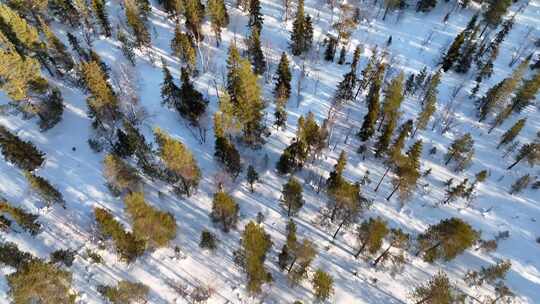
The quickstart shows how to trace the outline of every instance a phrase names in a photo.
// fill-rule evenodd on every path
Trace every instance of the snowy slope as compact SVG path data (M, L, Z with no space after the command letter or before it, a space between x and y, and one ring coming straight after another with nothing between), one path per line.
M456 96L458 124L444 135L430 127L418 135L425 143L422 170L432 168L432 174L418 184L430 184L424 192L419 190L402 209L396 200L388 202L384 199L390 190L389 178L376 194L372 189L384 171L384 164L372 157L362 160L355 151L361 143L353 136L344 144L345 133L359 128L366 109L363 99L342 109L328 149L319 163L296 175L305 181L304 192L306 202L297 219L299 238L310 237L318 245L319 254L312 267L322 267L335 278L335 293L331 303L407 303L412 288L443 268L466 293L477 296L490 291L468 288L461 279L467 270L494 263L498 259L511 259L513 265L506 281L524 303L540 303L540 245L535 241L540 235L540 193L529 189L518 195L508 195L508 189L515 179L527 172L534 176L540 172L521 163L511 173L505 170L512 158L503 159L501 151L495 149L500 135L519 118L515 115L488 136L488 125L476 123L473 103L467 96L472 86L471 73L463 76L450 72L444 75L439 94L439 110L449 101L452 87L465 82L465 88ZM251 194L242 177L226 186L240 205L242 219L237 228L226 235L212 225L208 216L219 170L213 158L213 133L210 126L206 143L200 143L185 122L173 111L162 106L159 91L162 75L159 57L165 58L175 77L179 78L178 62L170 53L169 43L175 26L155 4L150 18L153 47L149 54L139 54L136 68L128 67L114 40L102 38L94 42L94 48L112 69L115 76L127 71L137 90L140 104L149 114L143 129L149 140L153 128L158 126L183 142L192 150L203 173L203 178L197 194L189 198L177 197L164 184L148 181L145 192L148 202L175 215L178 227L177 237L169 247L146 254L131 265L118 261L110 247L100 248L93 236L93 207L100 206L108 208L123 222L129 224L121 200L110 195L101 172L103 155L92 152L86 142L91 131L90 121L86 114L85 96L78 90L59 83L66 103L63 120L51 130L41 134L34 121L11 115L0 115L0 122L25 140L30 140L46 153L46 164L37 172L52 182L64 195L68 208L42 208L29 190L20 169L0 159L0 193L13 203L39 214L45 231L34 237L24 233L0 233L0 240L16 242L20 249L45 258L54 250L65 248L77 249L79 254L71 270L80 303L104 303L96 288L97 284L112 284L121 279L141 281L151 288L150 303L186 303L166 282L210 285L216 292L209 303L249 303L262 301L248 298L243 287L245 277L232 261L232 252L237 248L243 226L261 211L265 216L264 226L274 243L266 263L276 281L265 291L262 303L291 303L295 300L312 301L313 295L308 281L295 288L288 287L286 276L276 267L277 255L285 239L286 218L279 206L280 188L287 178L275 173L275 163L294 135L298 117L312 111L320 122L325 118L334 89L349 66L326 62L321 59L309 60L300 98L293 93L287 108L289 114L286 131L273 130L265 146L259 150L241 149L244 164L256 165L261 176L255 192ZM501 231L510 231L510 238L500 242L496 252L488 254L470 250L451 262L428 264L412 256L402 272L392 277L389 271L371 269L368 263L352 256L356 246L352 231L341 233L335 244L329 244L335 227L324 228L317 224L319 210L326 205L326 194L316 194L312 186L318 178L311 178L310 171L327 176L342 149L350 156L345 174L350 180L359 181L368 169L374 182L363 189L365 195L374 200L374 206L364 217L381 215L393 227L400 227L413 234L420 233L431 224L452 216L460 217L482 232L483 239L491 239ZM352 43L364 45L360 68L365 65L374 47L385 48L388 37L392 35L394 43L387 49L393 68L415 73L425 65L433 71L441 52L464 27L476 10L470 9L454 11L447 24L441 22L453 5L443 2L429 14L417 14L409 9L396 21L397 13L392 13L383 23L381 10L371 7L373 1L362 1L366 19L354 33ZM197 88L211 100L209 112L213 113L217 107L215 84L223 85L227 47L236 39L239 43L247 31L245 15L228 2L231 23L224 33L222 46L217 50L212 37L204 41L203 52L208 68L195 81ZM509 62L514 48L520 45L528 27L533 27L536 38L540 33L540 1L534 0L516 17L516 24L505 42L496 63L494 76L482 83L481 93L511 73ZM287 51L292 20L283 23L281 1L263 0L263 45L273 73L282 51ZM479 187L477 200L467 209L461 201L443 206L436 206L445 196L442 183L450 177L460 180L484 169L490 170L490 178ZM460 175L442 165L442 155L453 139L466 132L472 132L476 151L473 165ZM315 20L315 41L320 42L330 27L331 11L321 0L308 0L305 9ZM529 141L540 128L540 113L532 107L525 110L528 122L521 134L521 142ZM205 228L215 232L221 241L215 254L203 251L198 246L200 231ZM417 98L407 98L403 104L403 119L414 118L419 110ZM119 0L107 2L111 23L116 24L124 17ZM83 257L87 248L98 251L106 259L103 265L91 264ZM262 80L268 102L268 125L272 123L271 83ZM0 276L0 303L8 303L6 276ZM292 83L295 89L303 62L294 57L294 75ZM440 151L434 156L428 155L427 151L434 146ZM63 38L66 30L57 25L55 29ZM433 39L428 45L422 44L430 34ZM7 103L7 97L1 94L0 103ZM180 247L181 254L174 253L174 246ZM1 273L6 274L13 270L4 268ZM511 9L518 10L521 0ZM264 161L265 153L269 160L267 167Z

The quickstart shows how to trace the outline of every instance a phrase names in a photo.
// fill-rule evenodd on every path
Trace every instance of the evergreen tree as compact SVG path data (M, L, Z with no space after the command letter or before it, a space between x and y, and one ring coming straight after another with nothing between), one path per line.
M229 232L230 228L234 228L238 220L239 206L231 195L222 191L218 191L220 192L215 193L213 198L212 205L212 210L210 214L211 219L214 223L218 223L224 232Z
M74 62L71 56L66 47L43 20L42 18L39 18L40 22L39 25L41 30L44 34L46 42L46 51L49 58L54 64L58 73L62 76L72 70L74 66Z
M198 125L200 117L206 112L208 101L204 99L203 95L198 91L194 87L191 81L190 82L189 74L186 68L182 68L181 72L181 76L182 84L179 91L180 95L180 101L176 105L177 110L180 114L188 119L193 125Z
M261 7L260 0L250 0L249 3L249 16L248 25L249 27L258 29L260 31L262 28L263 23L264 19L262 14L261 11Z
M467 167L470 163L474 154L474 141L470 133L466 133L465 135L454 140L447 152L445 156L445 165L447 165L452 161L456 162L455 169L457 171L461 171Z
M511 260L499 260L496 264L486 267L482 266L479 271L468 271L464 279L467 283L473 286L481 286L486 283L490 284L494 283L498 280L503 280L508 272L511 268Z
M60 122L62 118L64 110L63 98L61 92L57 88L53 88L49 94L41 102L38 106L38 110L37 114L40 120L39 125L41 131L45 131L50 129Z
M358 135L362 141L366 141L373 136L375 132L376 124L379 114L379 101L380 97L379 95L382 83L384 73L385 69L385 65L381 64L378 69L371 85L367 96L368 112L365 116L360 131Z
M197 189L201 176L201 172L192 154L183 143L173 138L157 127L154 131L155 140L158 145L158 153L165 166L166 180L173 184L178 191L189 196Z
M93 11L98 20L99 23L102 29L103 34L107 37L110 37L112 33L111 27L106 9L105 4L103 0L91 0L91 3Z
M119 194L125 191L133 192L138 190L141 185L141 179L136 169L131 166L125 162L117 156L113 154L109 154L105 156L103 163L103 174L107 182L107 186L115 193Z
M164 76L164 79L161 85L161 92L160 92L162 100L162 104L166 105L169 107L175 107L180 103L181 97L181 93L180 89L174 82L173 77L170 71L166 65L164 61L162 61L162 68Z
M351 100L355 97L353 92L356 87L358 80L356 75L357 71L357 66L360 59L361 49L358 45L355 50L353 60L350 71L343 76L343 80L339 83L336 91L333 98L333 103L338 104L342 103L342 102Z
M117 27L117 39L121 44L121 49L123 54L130 63L131 63L134 67L136 62L135 60L136 56L133 49L133 44L128 38L124 30L123 30L119 27Z
M306 16L304 10L304 0L298 0L298 6L294 22L293 23L293 30L291 34L291 51L293 55L298 56L306 52L311 48L313 36L313 29L311 23L311 19L309 15Z
M334 59L338 43L338 39L332 35L328 35L326 39L325 38L326 48L324 54L324 60L332 62Z
M437 90L431 91L427 94L420 113L418 115L416 123L412 136L415 137L417 130L425 130L431 118L437 109Z
M512 0L487 0L488 5L487 9L483 13L484 22L486 23L486 27L488 26L492 28L496 28L500 23L503 17L507 12L512 3ZM485 28L482 32L481 37L485 30Z
M419 0L416 5L416 11L419 12L428 12L432 10L437 4L437 0Z
M262 50L261 45L260 35L262 29L254 25L252 28L251 34L249 38L248 45L248 53L251 60L251 64L253 65L253 69L256 74L261 75L266 71L266 62L264 54ZM252 0L257 1L259 0Z
M281 202L282 206L287 212L287 216L289 217L297 214L304 204L302 192L303 191L302 186L298 180L293 177L290 177L286 184L283 185L282 192L282 197Z
M404 74L401 72L399 75L392 79L390 83L386 89L384 93L385 96L381 110L380 116L380 120L378 129L380 130L384 122L391 117L394 116L398 117L400 107L403 100L404 100L403 89Z
M224 166L226 171L235 179L239 174L242 169L241 160L240 155L233 142L231 142L225 133L224 129L223 124L217 113L214 117L215 149L214 155Z
M466 195L468 180L466 177L463 181L454 187L450 187L450 188L446 190L446 197L442 204L446 204L450 203L454 201L458 198L460 197L464 197Z
M36 175L28 171L25 171L24 174L27 181L30 187L43 201L48 207L54 204L57 204L65 208L65 202L62 194L48 181L44 178Z
M134 0L125 0L125 12L127 24L129 25L135 37L136 45L140 48L145 47L149 47L151 44L151 38L150 34L147 29L138 6L137 5Z
M535 97L540 89L540 70L539 70L529 79L524 80L520 87L517 90L511 102L510 106L514 113L518 113L528 106L535 103Z
M497 149L504 145L506 145L513 141L519 134L525 125L527 118L523 118L519 120L501 136L501 138L497 147Z
M53 0L48 2L49 9L53 15L57 17L61 22L69 25L74 28L81 24L80 20L82 17L75 6L72 1L68 0Z
M438 259L442 259L446 261L450 261L467 249L471 247L479 238L479 232L475 231L469 224L458 218L450 218L442 220L437 224L432 225L423 233L418 236L419 249L416 255L424 254L423 255L424 260L431 263Z
M417 182L420 177L420 160L422 152L422 141L420 140L414 143L407 152L407 155L399 161L395 167L396 178L393 180L394 188L393 190L387 198L389 201L396 191L399 191L400 202L403 202L409 198L412 192L416 187Z
M294 247L294 251L292 251L292 260L288 268L288 275L289 283L294 286L300 283L303 279L307 277L308 269L315 257L317 253L315 245L313 242L307 239L304 239L300 242Z
M265 231L263 227L258 225L255 222L251 221L245 226L241 241L241 248L236 253L238 263L240 264L247 275L247 289L250 294L260 294L263 283L271 281L271 276L264 266L264 262L267 254L273 244L269 236Z
M2 61L2 65L0 65L0 89L6 93L8 97L16 101L27 100L31 95L38 94L43 94L48 86L47 81L40 75L40 66L37 60L30 57L21 57L17 52L6 52L0 49L0 61Z
M522 63L515 69L510 77L506 78L488 90L485 96L479 100L478 113L479 121L483 121L486 117L503 103L512 93L518 84L521 80L528 64L528 59Z
M370 255L374 254L380 250L383 244L383 240L389 232L389 230L385 221L379 217L375 218L370 218L369 220L363 221L361 225L357 227L357 240L359 247L357 251L354 256L358 258L366 249Z
M415 81L415 73L411 73L407 78L407 79L405 83L405 88L404 95L414 95L416 90Z
M515 161L506 169L510 170L511 169L523 160L526 160L531 167L539 163L540 163L540 132L538 132L536 138L533 142L525 144L521 147L518 153L515 157Z
M179 58L189 68L190 72L196 71L196 56L195 45L193 40L193 36L187 33L182 32L178 24L175 29L174 35L171 41L171 47L173 54Z
M432 304L445 304L460 303L464 301L464 296L455 287L451 285L450 281L444 272L441 271L429 280L430 281L423 285L416 287L412 293L411 297L415 303Z
M216 38L216 44L219 49L221 41L221 36L222 28L226 28L229 23L229 16L225 4L224 0L209 0L207 4L207 13L210 19L212 30Z
M389 260L397 267L401 266L405 262L404 251L409 248L410 240L410 236L404 232L400 229L391 228L387 235L386 240L388 244L384 251L373 261L373 266L376 267L381 263L383 264ZM395 249L395 251L391 251L391 249Z
M189 30L193 36L197 41L202 41L204 37L202 33L202 24L204 19L204 15L205 8L203 4L198 0L186 0L182 2L183 13L185 18L185 25Z
M41 166L45 160L45 154L35 147L31 142L22 140L17 136L9 131L6 127L0 125L0 149L5 160L12 163L21 169L24 170L32 171Z
M331 297L334 291L333 284L334 286L334 282L332 277L321 269L317 269L313 277L312 281L315 297L318 301L325 301Z
M308 155L307 150L307 144L298 138L294 138L292 142L289 146L285 148L276 165L276 168L280 174L286 174L301 169Z
M509 192L511 195L519 193L529 186L529 185L533 179L530 175L531 174L525 174L519 178L512 184Z
M340 55L338 61L338 63L339 65L343 65L345 63L346 57L346 51L345 46L342 46L341 50L340 51Z
M466 35L466 31L464 30L458 34L450 46L442 60L442 69L446 72L450 69L451 69L455 62L459 59L460 55L460 50L462 46L465 41Z
M291 93L291 81L292 77L289 65L289 61L287 56L284 51L281 55L280 61L274 79L276 82L273 92L276 104L284 106L289 98Z
M248 183L249 183L250 187L250 190L253 194L254 190L254 184L259 181L259 175L255 169L252 165L249 165L247 171L247 175L246 175Z
M394 129L396 128L397 120L396 114L392 114L387 121L383 128L382 132L374 146L376 151L375 156L379 158L386 154L391 141Z

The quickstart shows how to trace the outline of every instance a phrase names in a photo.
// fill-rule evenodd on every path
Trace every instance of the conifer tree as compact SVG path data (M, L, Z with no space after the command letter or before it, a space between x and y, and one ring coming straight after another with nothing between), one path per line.
M431 263L439 259L446 261L450 261L470 247L479 239L479 232L475 231L469 224L458 218L450 218L442 220L437 224L432 225L423 233L418 236L418 241L419 249L416 255L422 254L424 260Z
M413 138L418 130L425 130L431 118L437 109L437 91L434 92L430 92L427 94L420 113L418 115L416 123L414 130L412 134Z
M474 154L474 141L470 133L466 133L465 135L454 140L447 152L445 156L445 165L447 165L452 161L456 162L455 169L457 171L461 171L467 167L471 161Z
M19 15L15 10L12 9L7 5L1 2L0 7L0 40L3 44L3 48L2 50L7 52L14 51L24 58L27 55L32 52L36 52L36 56L43 46L39 39L39 35L37 29L26 21L28 20ZM42 65L44 62L38 57Z
M280 174L286 174L301 169L308 155L307 146L305 142L298 138L294 138L292 142L289 146L285 148L276 165L276 168Z
M318 301L325 301L331 297L334 291L333 284L334 286L334 282L332 277L321 269L317 269L313 277L312 281L315 297Z
M298 180L294 177L290 177L286 184L283 185L282 192L281 206L287 211L287 216L289 217L297 214L304 204L302 192L303 191L302 186Z
M369 90L367 98L368 109L368 113L365 115L364 120L358 135L362 141L366 141L373 136L375 132L376 124L379 114L379 101L380 97L379 95L382 83L384 73L385 69L385 65L381 64L378 69Z
M47 54L49 58L53 63L60 75L62 75L72 70L74 66L74 63L72 58L66 47L43 20L42 18L39 18L40 22L39 25L42 32L43 32L46 39L46 48Z
M397 115L392 113L383 128L382 132L374 146L376 151L375 156L379 158L386 154L392 138L393 132L396 127L397 121Z
M264 283L271 281L271 276L267 269L264 267L264 263L266 256L272 245L272 242L269 235L265 232L264 228L251 220L245 227L241 241L241 248L236 252L237 262L241 265L247 276L247 289L250 294L259 294Z
M93 11L97 18L102 29L103 34L107 37L110 37L112 33L111 27L106 9L105 4L103 0L91 0L92 8Z
M288 275L289 283L294 286L300 283L303 279L307 277L308 269L311 264L317 253L315 244L311 241L307 239L303 239L302 241L297 244L292 252L292 260L288 268Z
M207 13L210 19L212 30L216 38L216 46L219 48L221 41L221 35L222 29L227 27L229 23L229 16L225 4L224 0L209 0L207 4Z
M17 223L20 227L34 236L40 232L42 227L38 220L38 215L26 211L22 208L17 207L12 205L7 201L0 196L0 215L9 215L11 219ZM4 260L1 257L0 260ZM2 261L4 264L6 262Z
M248 26L252 28L256 28L259 30L263 29L262 28L263 22L264 19L262 14L261 13L261 7L260 0L250 0L249 3L249 9L248 7L249 15Z
M512 3L512 0L487 0L488 6L486 10L484 11L483 16L486 27L496 28L500 23L504 15L505 15ZM484 29L480 36L482 36L485 29Z
M0 150L5 160L12 163L21 169L24 170L32 171L41 166L45 160L45 154L35 147L31 142L22 140L17 136L9 131L6 127L0 124Z
M460 303L464 301L464 297L450 282L449 278L444 272L440 271L425 284L415 288L411 295L413 302L419 304L421 303L426 304L443 304Z
M201 176L201 172L192 154L183 143L173 138L157 127L154 131L155 140L158 145L158 153L165 166L166 180L173 184L178 191L189 196L197 189Z
M525 125L527 118L523 118L519 120L502 135L498 145L497 144L497 149L504 145L508 144L514 140L519 134Z
M182 67L181 72L181 76L182 84L179 91L180 97L180 101L176 105L177 110L180 114L188 119L193 125L198 125L200 117L205 113L207 108L208 102L199 91L196 90L192 83L187 69Z
M107 186L115 193L119 194L125 191L137 191L140 186L141 180L138 173L135 169L125 162L119 157L113 154L109 154L105 156L103 163L103 174L107 182Z
M215 150L214 155L224 166L226 171L235 179L239 174L242 169L240 155L235 146L234 143L230 140L225 132L222 120L220 115L216 113L214 116Z
M45 131L52 128L61 121L64 110L63 98L61 92L57 88L53 88L38 105L37 114L39 118L39 126L41 131Z
M463 197L466 195L468 180L466 177L463 181L454 187L450 187L450 188L446 190L446 197L442 204L446 204L450 203L454 201L458 198Z
M535 74L529 79L524 80L520 87L516 91L515 95L511 101L511 105L510 106L513 112L518 113L528 106L535 103L535 95L539 92L540 88L540 70L537 70Z
M48 207L54 204L57 204L65 208L65 202L62 193L57 190L52 184L44 178L39 176L35 175L29 171L25 171L24 174L27 181L30 187L43 201Z
M238 220L239 206L231 195L222 191L218 191L220 192L215 193L213 198L212 205L212 210L210 214L211 219L214 223L218 223L221 228L224 232L229 232L231 228L234 228Z
M403 100L404 100L403 89L404 74L401 72L399 75L392 79L390 83L386 89L384 93L385 98L384 99L381 110L379 126L379 131L385 121L392 116L398 116L400 107Z
M530 175L531 174L525 174L516 180L511 186L509 193L511 195L519 193L529 186L529 185L533 179Z
M346 51L345 46L341 46L343 47L341 48L339 57L338 62L339 65L343 65L345 63L346 57Z
M432 10L437 4L437 0L419 0L416 5L416 11L419 12L428 12Z
M133 43L128 39L127 35L124 30L123 30L119 27L117 27L117 39L121 44L121 49L123 54L130 63L134 66L135 66L135 58L136 56L133 49Z
M393 195L396 191L399 191L399 198L402 203L408 199L415 188L418 180L420 177L420 160L422 152L422 141L420 140L414 143L407 152L407 155L398 162L395 168L396 178L393 180L394 188L386 200L390 200Z
M205 13L204 12L205 9L203 4L198 0L186 0L182 2L183 13L186 21L185 24L197 42L203 40L202 25Z
M74 28L81 24L80 20L82 17L75 6L72 1L66 0L56 0L52 1L48 1L49 10L63 23L67 24Z
M256 74L261 75L266 71L266 60L263 52L261 46L261 42L260 37L262 29L256 26L252 26L251 34L249 38L248 45L248 53L251 60L251 64L253 65L253 69ZM257 1L259 0L254 0Z
M37 94L43 94L48 86L47 81L40 75L40 65L37 60L30 57L22 57L16 52L7 52L3 50L0 50L0 60L2 61L2 65L0 65L0 89L4 91L9 97L15 101L19 101L27 99L30 95Z
M150 34L147 29L141 14L140 10L134 0L125 0L125 12L127 24L129 25L135 37L136 45L140 48L145 47L149 47L151 44L151 38Z
M248 183L249 183L251 192L254 192L254 184L259 181L259 175L255 169L252 165L249 165L247 171L247 175L246 175Z
M353 60L350 71L343 76L343 80L339 83L336 91L333 98L333 103L338 104L347 101L351 100L355 97L353 92L357 85L358 79L356 75L357 71L357 66L360 59L361 49L358 45L355 50Z
M539 163L540 163L540 132L538 132L536 138L533 142L525 144L521 147L518 153L515 157L515 161L507 169L507 171L511 169L523 160L526 160L531 167Z
M324 60L332 62L334 59L338 43L338 39L332 35L328 35L326 39L325 38L326 48L324 54Z
M389 232L386 222L382 218L378 217L376 218L371 218L368 220L363 221L361 225L357 227L357 240L359 247L354 256L357 258L367 249L369 255L375 254L377 252L382 248L383 240Z
M498 280L503 280L510 269L512 264L510 260L499 260L496 264L486 267L482 266L479 271L468 271L464 279L467 283L473 286L481 286L485 284L485 283L490 284L494 283Z
M526 60L522 63L515 69L510 77L506 78L488 90L485 96L479 100L478 104L478 113L479 121L483 121L487 116L497 108L501 106L505 101L512 93L518 84L521 80L528 64L528 60Z
M381 263L383 264L389 260L397 267L401 266L405 262L404 252L410 245L410 236L404 232L400 229L392 228L386 236L387 247L382 252L373 262L373 266L376 267ZM394 249L394 251L390 250Z
M169 107L176 107L180 103L181 97L181 93L180 89L174 82L173 76L164 61L162 61L162 68L164 76L164 79L161 85L161 92L160 92L162 100L162 104L166 105Z
M291 81L292 77L289 65L289 61L287 56L284 51L281 55L280 61L274 79L276 82L273 92L276 104L281 105L285 105L290 96L291 92Z
M460 55L460 51L462 46L465 41L466 35L466 31L464 30L458 34L450 46L442 60L442 69L446 72L451 69L455 62L459 59Z
M298 244L297 238L296 231L297 230L296 225L292 219L289 219L286 226L286 242L283 246L281 252L278 257L278 263L281 270L285 270L290 264L294 257L292 252L295 251Z
M410 73L406 80L405 85L404 95L414 95L416 90L415 81L415 77L416 77L415 73Z
M193 38L193 36L188 33L183 33L178 24L175 29L174 35L171 41L171 47L173 54L179 58L189 68L190 72L196 71L196 53Z
M291 51L293 55L298 56L306 52L311 48L313 36L313 31L310 16L305 14L304 9L304 0L298 0L298 6L294 22L293 23L293 30L291 34Z

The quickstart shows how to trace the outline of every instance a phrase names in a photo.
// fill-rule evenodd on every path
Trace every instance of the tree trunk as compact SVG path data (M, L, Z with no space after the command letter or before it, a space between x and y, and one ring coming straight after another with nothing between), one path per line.
M290 202L288 205L288 213L287 214L289 218L291 214L291 208L292 204Z
M292 268L294 265L297 259L297 257L295 256L287 271L289 274L290 272L292 269Z
M520 157L522 158L519 158L511 165L506 169L509 170L511 169L521 161L524 157Z
M454 153L453 152L445 163L445 166L449 164L452 159L454 158L455 152Z
M343 219L339 226L338 227L338 228L334 234L332 240L336 240L335 239L338 233L344 224L346 220L347 219Z
M357 252L357 253L353 256L357 259L359 256L363 251L364 250L367 243L368 242L364 242Z
M400 181L398 184L399 185L397 185L386 199L388 202L394 194L398 189L401 183Z
M391 248L392 248L393 244L390 244L388 248L378 257L374 260L373 265L375 268L381 260L387 255Z
M390 169L390 165L386 170L385 172L378 183L375 189L373 190L376 192L377 192L383 180L386 176L388 173Z
M389 10L389 6L387 6L384 13L382 20L385 21L385 20L387 16L387 14Z
M442 244L441 242L437 242L435 245L425 250L422 250L422 249L416 252L415 256L419 256L422 252L427 252L435 249L441 245Z

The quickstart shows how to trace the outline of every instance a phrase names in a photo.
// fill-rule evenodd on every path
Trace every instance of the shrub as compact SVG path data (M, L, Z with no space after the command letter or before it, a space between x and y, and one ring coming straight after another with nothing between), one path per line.
M112 303L116 304L139 303L146 303L149 290L147 286L141 283L126 281L128 280L120 281L116 287L105 286L103 285L98 286L98 291L106 298Z
M39 150L30 142L21 140L18 136L14 135L3 126L0 126L0 150L6 161L13 163L21 169L31 171L41 166L45 159L44 156L45 154Z
M31 189L37 193L47 206L51 206L53 204L58 204L65 208L65 202L61 193L48 182L45 178L33 174L27 170L24 174L29 184Z
M204 229L201 233L201 237L199 245L202 249L203 248L211 250L215 250L217 247L217 240L215 234L212 233Z
M30 262L37 259L31 254L26 252L20 251L15 243L7 242L0 244L0 264L2 264L13 267L17 269Z
M37 221L38 216L27 212L20 208L12 206L6 201L3 201L0 197L0 213L8 214L19 226L30 233L30 234L35 235L40 231L41 225Z
M50 258L51 262L54 263L60 262L64 264L65 266L70 267L71 267L75 258L75 251L71 250L67 250L61 249L55 251L51 253Z

